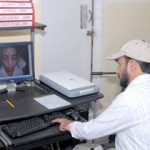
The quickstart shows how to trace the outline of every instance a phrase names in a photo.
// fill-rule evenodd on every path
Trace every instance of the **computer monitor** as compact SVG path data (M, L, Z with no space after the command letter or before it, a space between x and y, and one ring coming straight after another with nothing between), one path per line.
M30 42L14 42L0 43L0 82L3 83L8 83L21 81L32 80L35 78L34 71L34 63L33 46L33 42L29 41Z

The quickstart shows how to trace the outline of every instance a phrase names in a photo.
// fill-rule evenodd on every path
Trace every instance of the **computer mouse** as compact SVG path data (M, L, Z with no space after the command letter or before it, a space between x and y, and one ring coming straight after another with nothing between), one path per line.
M78 121L80 120L80 116L79 113L74 111L74 112L70 114L70 116L73 120Z

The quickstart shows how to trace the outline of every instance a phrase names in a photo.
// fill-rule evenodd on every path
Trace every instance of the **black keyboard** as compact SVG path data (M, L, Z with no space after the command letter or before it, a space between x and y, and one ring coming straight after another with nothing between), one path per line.
M56 124L58 123L54 123L50 121L53 120L57 118L64 118L72 120L70 117L63 113L59 112L53 112L55 113L47 114L42 116L38 116L30 118L15 122L11 123L9 123L3 126L2 129L5 132L11 137L14 138L20 137L34 132L47 128Z

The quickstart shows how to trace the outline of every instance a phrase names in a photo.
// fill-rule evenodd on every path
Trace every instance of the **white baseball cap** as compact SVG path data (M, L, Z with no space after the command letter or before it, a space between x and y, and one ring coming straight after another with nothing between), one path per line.
M136 60L138 60L144 62L150 63L150 43L148 43L142 40L132 40L124 44L119 52L112 54L106 57L111 60L116 60L121 57L123 56L127 56Z

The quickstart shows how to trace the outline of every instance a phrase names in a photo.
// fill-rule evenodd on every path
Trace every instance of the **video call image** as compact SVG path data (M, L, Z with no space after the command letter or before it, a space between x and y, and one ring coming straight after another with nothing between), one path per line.
M0 47L0 77L15 76L28 75L30 73L29 68L29 60L28 47L27 45L19 46L12 46L8 45L10 46Z

